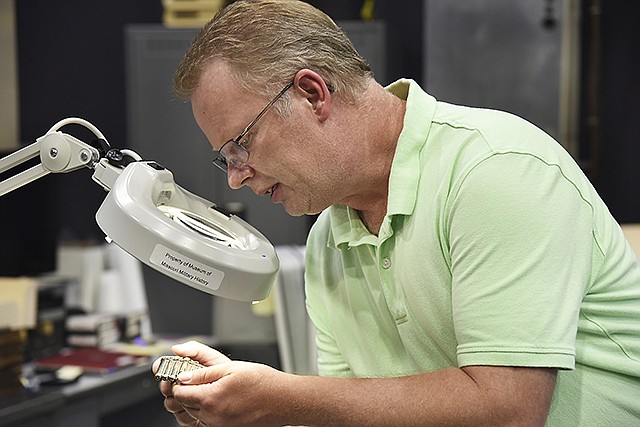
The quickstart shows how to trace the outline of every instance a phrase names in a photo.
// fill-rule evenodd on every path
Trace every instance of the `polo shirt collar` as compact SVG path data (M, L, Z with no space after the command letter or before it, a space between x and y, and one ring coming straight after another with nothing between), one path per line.
M409 215L413 213L417 197L417 192L420 176L420 152L425 145L435 111L436 99L423 91L415 81L407 79L401 79L386 87L389 92L407 101L403 127L397 145L392 164L389 185L389 195L386 215L379 233L379 237L371 234L366 228L359 217L357 211L342 205L335 205L328 208L331 221L332 235L328 244L335 247L347 243L351 246L357 246L361 244L376 244L379 240L389 237L393 232L391 228L391 216L396 215Z
M409 215L413 213L415 206L419 181L421 175L420 160L420 153L425 145L430 130L433 117L435 113L436 99L424 92L416 82L412 80L403 79L396 82L387 87L390 92L407 101L402 131L399 138L392 164L389 185L389 194L387 212L387 216L400 214Z

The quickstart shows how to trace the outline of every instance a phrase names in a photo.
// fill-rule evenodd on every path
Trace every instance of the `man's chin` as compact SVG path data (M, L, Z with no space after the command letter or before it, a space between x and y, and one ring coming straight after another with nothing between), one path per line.
M282 203L283 207L286 212L289 216L295 217L299 217L307 215L313 215L315 214L306 209L304 209L298 206L292 206L285 204L287 203Z
M324 209L317 210L313 209L305 209L307 210L301 209L289 208L285 205L283 205L284 209L289 216L295 217L308 216L312 216L320 214Z
M306 215L308 214L306 212L302 212L294 211L290 210L285 207L284 209L289 216L296 217L300 217Z

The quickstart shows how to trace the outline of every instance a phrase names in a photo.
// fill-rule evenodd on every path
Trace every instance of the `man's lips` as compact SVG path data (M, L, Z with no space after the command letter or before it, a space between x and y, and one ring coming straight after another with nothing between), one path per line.
M271 186L272 187L267 188L263 188L263 189L259 191L255 191L255 194L263 196L269 196L274 204L279 202L278 195L277 193L279 193L278 189L280 188L280 183L276 183Z
M266 194L270 195L271 200L275 203L278 201L277 198L277 191L279 187L279 184L276 184L271 187L271 188L267 190Z
M273 192L276 186L275 183L273 186L262 191L258 194L265 195L271 195Z

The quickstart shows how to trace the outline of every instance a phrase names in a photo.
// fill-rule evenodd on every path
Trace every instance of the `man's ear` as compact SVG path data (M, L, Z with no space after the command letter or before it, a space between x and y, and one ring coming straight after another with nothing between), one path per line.
M294 78L294 87L298 94L302 95L308 102L317 118L322 122L327 120L331 111L332 95L324 79L314 71L307 69L302 69L297 72Z

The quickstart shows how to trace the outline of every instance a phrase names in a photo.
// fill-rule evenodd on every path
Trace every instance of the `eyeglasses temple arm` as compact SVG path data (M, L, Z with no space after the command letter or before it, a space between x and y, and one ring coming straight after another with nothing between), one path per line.
M274 97L258 115L238 136L235 141L239 144L239 142L255 124L259 121L262 116L267 113L270 108L286 93L286 91L292 87L294 83L293 79Z

